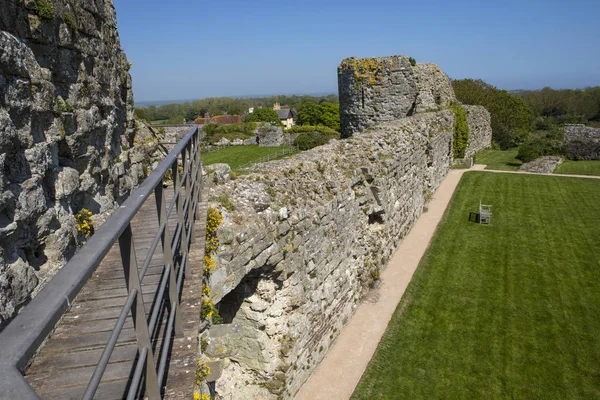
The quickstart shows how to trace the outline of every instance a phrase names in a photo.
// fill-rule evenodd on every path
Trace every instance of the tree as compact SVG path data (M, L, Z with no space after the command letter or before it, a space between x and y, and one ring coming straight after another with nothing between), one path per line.
M323 125L340 132L339 104L335 104L325 101L318 104L312 101L307 101L300 104L297 109L297 114L296 121L298 125L310 126Z
M301 125L309 125L313 126L319 124L321 113L320 107L317 103L310 101L301 103L298 107L297 110L296 124Z
M465 79L463 80L456 80L452 82L457 99L464 104L484 106L491 113L491 122L493 135L493 139L501 148L505 149L519 145L528 139L530 129L533 116L531 109L526 101L520 97L494 87L481 80Z
M328 102L324 102L319 105L319 109L321 113L320 117L319 124L326 126L339 132L340 130L340 123L339 104L333 104Z
M248 114L245 118L245 122L266 122L276 126L283 126L276 111L269 108L258 108L260 109L255 109L253 113Z

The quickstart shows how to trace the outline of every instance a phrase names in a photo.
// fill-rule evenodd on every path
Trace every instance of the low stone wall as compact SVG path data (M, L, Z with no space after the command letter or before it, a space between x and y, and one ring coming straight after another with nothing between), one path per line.
M523 171L535 173L551 174L559 165L563 163L564 159L560 157L556 156L544 156L537 159L527 163L525 163L520 166L520 170Z
M256 165L255 172L209 189L209 199L227 198L235 208L230 212L218 203L212 203L224 214L224 222L218 230L219 246L216 257L217 266L210 279L210 285L225 323L209 330L207 356L224 359L223 377L216 383L220 393L234 393L234 398L291 398L323 357L370 287L376 283L380 273L404 236L408 233L434 191L446 175L451 162L454 113L446 111L422 114L377 126L362 135L328 144L283 160Z
M480 151L490 147L492 138L491 117L490 113L482 106L464 105L462 107L466 110L467 116L467 121L469 128L469 138L465 154L465 158L470 158Z
M565 125L565 143L568 156L573 159L592 160L600 160L600 129L589 127L581 124Z

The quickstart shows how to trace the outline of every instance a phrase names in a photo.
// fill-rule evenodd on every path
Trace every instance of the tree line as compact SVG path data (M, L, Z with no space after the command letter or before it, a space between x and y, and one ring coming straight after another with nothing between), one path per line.
M163 121L170 124L178 124L187 121L192 121L199 117L204 117L207 113L211 116L226 115L245 115L250 107L260 108L258 107L271 108L276 101L283 106L287 106L291 108L296 108L305 102L323 103L324 102L336 104L339 102L337 95L332 94L324 96L295 95L289 96L282 95L277 96L250 98L239 98L223 97L209 98L188 102L176 104L168 104L160 106L137 107L135 110L135 115L137 119L147 121Z
M518 159L527 162L544 155L561 155L564 132L562 128L563 124L580 123L600 127L600 87L593 87L580 90L556 90L547 87L541 90L522 91L511 93L497 88L481 80L464 79L452 81L457 100L464 104L484 106L490 113L494 145L502 149L519 147Z

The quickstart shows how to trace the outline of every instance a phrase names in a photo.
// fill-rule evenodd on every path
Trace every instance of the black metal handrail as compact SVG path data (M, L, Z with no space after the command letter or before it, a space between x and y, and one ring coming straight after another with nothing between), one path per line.
M179 303L184 277L188 272L188 250L191 244L193 224L200 199L202 180L200 153L200 132L197 125L190 125L190 130L148 177L111 216L106 222L40 292L0 334L0 398L39 399L21 373L92 274L100 264L113 245L118 241L127 285L128 297L83 397L90 400L94 396L128 315L132 314L138 349L138 354L127 397L135 399L143 388L148 399L160 399L173 331L178 336L183 334ZM140 271L137 265L131 222L151 193L155 194L159 228ZM147 317L145 312L141 284L160 241L164 263L164 271L154 296L153 305ZM159 357L155 359L152 336L160 330L159 316L162 312L168 314L166 325ZM169 170L173 181L174 194L171 204L167 207L164 193L163 182ZM177 222L174 235L170 236L168 220L172 212L176 212Z

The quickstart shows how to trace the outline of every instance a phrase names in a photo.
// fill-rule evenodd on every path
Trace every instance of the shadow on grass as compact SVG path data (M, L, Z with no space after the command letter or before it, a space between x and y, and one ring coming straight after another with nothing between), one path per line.
M480 219L480 214L476 212L470 212L469 215L469 222L479 223Z

